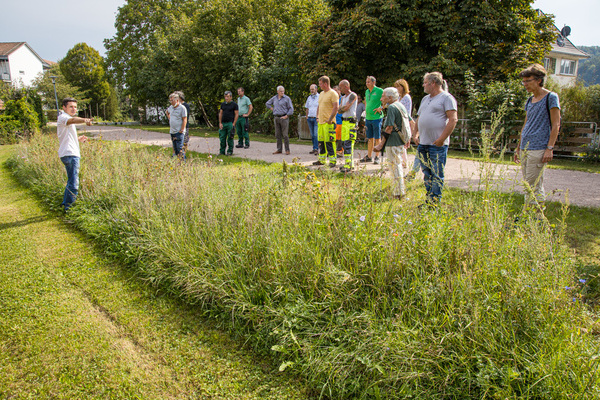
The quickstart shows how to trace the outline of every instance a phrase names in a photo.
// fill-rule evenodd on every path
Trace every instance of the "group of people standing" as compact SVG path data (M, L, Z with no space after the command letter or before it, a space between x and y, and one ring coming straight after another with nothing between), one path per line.
M349 81L341 80L338 86L339 94L332 87L328 76L319 77L318 84L322 91L318 93L316 85L310 85L310 93L305 104L306 114L313 141L311 153L319 158L312 164L336 167L336 151L337 145L336 126L340 126L340 146L343 151L344 163L340 170L347 173L354 167L354 147L358 123L364 110L368 153L361 161L379 163L379 153L384 151L393 175L393 195L400 199L405 195L404 172L407 163L406 152L411 140L417 145L416 168L422 169L426 193L426 206L436 207L442 196L449 139L458 121L456 99L449 93L441 72L430 72L423 77L423 88L426 94L420 104L414 122L411 117L412 103L407 82L401 79L392 87L382 89L376 86L376 79L370 75L366 80L365 103L361 101L362 97L351 91ZM525 106L526 116L514 158L521 163L524 180L531 190L526 190L527 203L533 200L532 192L540 203L545 200L543 181L544 167L551 161L560 126L560 106L558 96L544 88L547 73L543 66L535 63L520 73L525 89L532 94ZM92 124L93 120L78 117L77 100L65 97L57 122L58 154L66 169L67 181L62 204L66 212L77 197L79 185L80 142L85 142L87 137L77 135L76 124ZM237 102L233 102L231 92L226 92L219 114L220 155L232 155L234 131L238 134L237 148L249 148L249 117L253 110L252 103L240 86ZM184 158L189 137L188 124L189 109L182 92L173 92L169 97L171 105L167 111L174 154ZM283 153L290 154L288 133L289 119L294 110L291 99L285 95L285 89L280 85L276 94L265 105L274 113L277 144L276 154Z
M404 169L407 165L407 149L410 145L410 137L418 146L418 156L409 177L414 175L420 167L423 171L428 204L436 204L441 197L444 178L444 171L450 135L457 123L457 103L453 96L443 89L445 84L442 74L437 71L424 75L423 85L426 95L417 112L416 121L411 118L412 104L408 83L403 78L396 81L394 87L381 88L376 85L376 77L370 76L366 77L364 98L351 91L349 80L341 80L337 87L338 91L332 89L329 77L323 75L319 80L319 86L322 91L318 94L316 85L311 85L309 95L305 104L307 120L313 141L313 149L310 153L319 156L313 165L327 165L332 168L336 167L336 141L343 150L344 165L339 169L343 172L351 171L354 166L354 144L357 137L358 124L364 111L365 118L366 138L368 142L367 153L359 162L377 164L381 162L380 153L384 154L393 176L393 195L400 200L405 194ZM412 133L406 138L402 139L402 128ZM336 129L341 127L340 140L337 140Z

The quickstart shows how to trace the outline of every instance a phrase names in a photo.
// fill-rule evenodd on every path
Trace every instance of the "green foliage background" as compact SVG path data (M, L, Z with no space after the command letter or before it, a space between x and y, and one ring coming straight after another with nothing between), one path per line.
M532 1L473 1L371 0L355 1L293 0L285 2L272 1L194 0L132 0L119 9L116 22L117 34L106 41L108 72L132 99L133 110L140 106L166 106L168 94L174 90L184 90L187 100L196 103L201 119L215 121L223 92L243 85L255 106L255 126L269 127L270 117L265 112L264 102L275 94L276 85L283 85L301 113L309 85L322 75L330 75L334 82L349 78L355 91L362 92L366 75L375 75L382 86L391 84L400 77L406 78L413 87L420 85L422 76L426 71L439 70L449 79L452 92L463 101L467 96L463 78L465 71L471 70L477 80L487 83L495 80L506 81L518 70L529 63L542 60L554 37L551 18L537 14L531 7ZM420 90L415 90L416 102L423 95Z
M587 85L600 85L600 46L577 46L582 50L591 55L591 58L587 59L583 59L579 61L578 78L582 81Z

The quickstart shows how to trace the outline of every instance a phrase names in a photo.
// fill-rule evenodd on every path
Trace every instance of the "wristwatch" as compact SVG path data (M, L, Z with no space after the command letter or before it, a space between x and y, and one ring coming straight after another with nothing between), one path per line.
M547 146L548 151L549 150L553 150L554 146Z

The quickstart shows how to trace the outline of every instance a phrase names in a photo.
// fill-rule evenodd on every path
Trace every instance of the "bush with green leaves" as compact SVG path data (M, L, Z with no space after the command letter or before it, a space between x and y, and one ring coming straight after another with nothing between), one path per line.
M5 103L5 112L0 118L0 144L7 144L16 143L21 140L29 138L39 131L39 123L37 114L28 102L26 98L23 97L17 100L10 100Z
M475 80L474 76L470 70L465 73L465 84L468 89L467 115L470 130L479 132L483 124L489 125L493 113L497 112L505 103L504 117L500 125L504 132L502 140L504 143L509 135L515 135L517 130L522 126L523 120L525 115L524 106L529 96L523 86L519 78L512 79L505 82L497 81L485 85L481 82Z
M479 193L446 192L443 204L437 211L421 211L415 206L423 200L421 191L409 191L410 201L396 202L387 193L388 183L372 176L337 177L330 173L317 173L287 165L224 164L213 157L182 163L164 153L129 144L92 141L82 146L81 193L67 218L105 250L152 285L163 287L226 324L233 332L245 336L252 347L278 361L281 370L299 374L315 388L314 398L357 399L417 398L422 399L485 398L557 399L562 398L598 399L600 393L597 376L600 349L579 296L572 255L563 242L564 224L553 225L528 213L515 224L512 198L498 193L491 184ZM57 210L66 179L53 139L40 135L20 149L9 163L16 176Z

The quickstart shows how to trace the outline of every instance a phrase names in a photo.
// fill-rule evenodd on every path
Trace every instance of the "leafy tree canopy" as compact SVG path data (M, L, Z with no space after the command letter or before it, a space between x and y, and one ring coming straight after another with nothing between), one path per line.
M79 88L69 83L62 73L59 64L51 66L49 70L40 73L33 83L32 86L36 88L37 92L41 95L43 103L47 108L52 109L56 108L56 100L58 100L60 110L62 98L71 97L77 99L80 108L85 108L89 104L90 100ZM54 87L51 76L55 76L56 90L56 98L55 100Z
M77 87L85 94L85 97L90 99L91 109L95 115L99 114L100 107L104 108L106 104L109 104L106 115L109 118L113 118L118 111L117 103L115 99L116 93L113 87L109 84L108 77L105 70L104 61L98 51L84 43L79 43L67 52L67 56L59 62L60 70L68 83Z
M532 1L514 0L366 0L361 1L343 0L331 0L332 15L314 26L311 38L301 45L303 66L312 78L327 73L335 79L347 78L362 85L367 74L376 76L379 82L390 84L400 77L404 77L413 85L420 83L422 75L428 71L439 70L451 83L453 93L464 94L463 76L466 70L472 71L476 78L486 83L496 80L506 80L517 71L533 61L539 62L547 52L554 37L552 21L549 17L539 14L531 8Z

